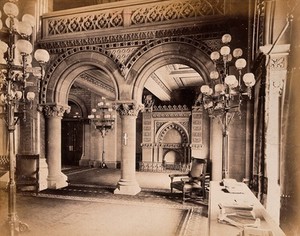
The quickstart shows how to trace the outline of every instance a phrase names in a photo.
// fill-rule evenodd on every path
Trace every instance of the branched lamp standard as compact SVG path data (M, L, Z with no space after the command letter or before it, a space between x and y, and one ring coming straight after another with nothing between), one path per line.
M87 117L92 121L98 131L100 131L102 138L102 160L100 164L101 169L102 168L107 168L107 166L105 162L105 142L104 142L106 134L108 133L108 131L113 129L116 117L114 113L113 114L115 107L109 102L107 102L105 97L102 97L100 102L98 102L97 107L92 109L92 114Z
M255 78L253 73L247 73L243 74L243 70L246 68L247 61L241 57L243 53L242 49L238 48L234 49L231 54L231 48L228 46L231 41L231 34L225 34L222 38L223 45L219 51L215 51L211 53L211 58L215 64L215 70L210 73L211 83L210 85L205 85L201 86L200 90L202 94L202 100L204 108L206 109L210 117L217 117L220 121L222 125L222 164L223 162L222 172L223 178L228 178L229 172L228 140L228 127L234 115L237 114L241 115L241 104L244 97L251 99L251 89L255 84ZM233 75L229 69L234 63L236 71Z
M19 105L23 104L23 117L25 120L26 105L27 101L31 106L35 98L35 92L27 91L26 89L30 84L28 80L31 74L39 78L38 87L43 76L43 66L49 59L49 55L47 51L42 49L35 50L34 56L39 65L38 67L31 67L33 47L30 42L34 24L36 20L32 15L26 14L22 16L22 21L18 21L16 17L20 13L15 1L9 1L4 4L3 9L3 18L6 14L7 18L3 25L0 19L0 26L1 34L6 36L4 41L0 41L0 92L1 104L4 108L1 117L4 117L8 128L9 142L9 173L8 206L8 222L10 235L14 235L18 232L27 230L28 226L18 220L16 209L16 193L15 170L16 156L14 148L15 128L16 125L20 116L19 109ZM2 14L0 10L0 18Z

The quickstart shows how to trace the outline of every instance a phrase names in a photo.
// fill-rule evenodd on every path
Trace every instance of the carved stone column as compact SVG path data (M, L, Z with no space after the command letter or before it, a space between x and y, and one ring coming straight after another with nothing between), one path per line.
M266 169L268 181L266 209L277 223L279 223L280 211L280 187L279 183L280 179L280 160L281 144L280 142L281 138L280 134L281 118L281 97L283 89L284 88L287 76L287 56L288 58L289 45L279 45L274 47L273 51L269 53L270 48L269 46L261 47L262 52L269 54L267 59L266 89L265 102L265 155Z
M133 103L124 103L119 106L117 110L119 111L121 119L122 133L121 158L121 179L119 180L117 188L114 191L115 194L120 194L135 195L141 191L141 189L136 179L136 170L135 172L136 164L136 154L135 156L136 150L136 120L138 113L142 107L141 105L137 105Z
M64 187L68 185L67 180L67 176L62 173L61 170L61 120L64 112L70 108L62 105L54 104L46 104L44 107L44 112L46 117L47 127L47 159L49 171L47 180L48 182L48 188L53 189L58 189Z

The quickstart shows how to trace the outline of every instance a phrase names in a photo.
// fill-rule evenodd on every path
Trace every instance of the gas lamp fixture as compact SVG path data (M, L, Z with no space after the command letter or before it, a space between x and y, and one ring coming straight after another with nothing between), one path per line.
M200 90L202 98L202 102L204 109L208 112L209 116L213 118L217 117L219 119L222 126L222 178L229 178L229 157L228 148L229 144L228 133L228 127L234 115L238 113L241 117L241 104L244 96L245 97L251 100L252 88L255 84L255 77L253 73L243 73L243 71L247 65L246 59L242 58L243 52L241 48L237 48L232 51L228 44L231 42L231 34L226 34L222 36L222 41L223 45L219 51L212 52L210 56L215 65L215 70L210 73L210 85L205 85L201 86ZM233 62L234 63L236 71L235 73L231 70Z
M204 108L208 111L209 115L213 117L229 112L236 111L240 112L240 107L242 100L242 96L246 96L251 100L251 89L255 84L255 78L253 73L248 73L242 74L243 69L246 67L247 63L245 59L240 57L244 54L241 48L237 48L233 50L231 55L231 48L228 46L231 41L231 34L225 34L222 38L222 43L224 44L219 51L215 51L211 53L210 58L214 61L215 65L215 70L210 73L211 85L205 85L201 86L200 90L203 95L202 99ZM233 74L229 74L229 67L235 58L235 62L234 62L237 73L237 77Z
M47 51L43 49L37 49L34 54L35 60L39 63L39 67L32 67L32 60L33 46L31 42L31 37L36 20L35 17L29 14L24 14L21 22L16 18L19 13L19 9L17 5L17 0L10 0L3 5L3 10L4 14L0 11L0 33L2 36L0 42L0 94L1 116L5 118L8 129L9 141L8 151L9 160L8 217L8 222L10 235L14 235L19 232L27 230L28 226L24 223L21 223L18 219L16 211L16 193L15 170L16 155L14 150L15 126L19 118L18 108L20 103L24 104L23 112L25 119L26 103L31 103L30 109L35 98L35 92L25 89L35 85L27 79L32 75L38 78L37 90L40 91L40 82L44 75L44 65L49 59L49 55ZM6 16L7 18L3 24L1 18Z

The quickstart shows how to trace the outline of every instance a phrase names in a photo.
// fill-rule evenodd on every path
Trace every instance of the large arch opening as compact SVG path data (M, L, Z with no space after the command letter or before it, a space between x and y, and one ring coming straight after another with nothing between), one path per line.
M59 131L61 138L55 142L55 137L46 137L53 140L53 144L56 151L56 155L49 151L47 157L50 161L47 168L55 168L56 173L59 166L63 170L72 166L98 167L102 161L105 148L106 163L110 166L115 168L120 161L120 153L118 149L117 135L119 119L116 115L114 129L110 129L104 137L95 126L88 117L95 108L99 109L99 102L105 98L106 104L115 102L119 96L118 81L120 81L121 76L118 69L118 66L113 59L97 51L88 51L83 46L82 51L72 50L59 57L52 65L49 69L42 89L42 103L46 107L57 106L62 104L71 108L69 113L65 112L63 113L61 125L56 123L57 128L61 127ZM46 124L51 122L52 117L47 117ZM104 147L109 146L109 148Z
M140 49L141 53L137 52L137 57L132 57L134 62L131 66L128 74L127 81L133 83L132 97L138 102L142 102L147 107L150 103L154 108L154 113L150 114L140 113L137 122L137 151L136 149L137 156L136 161L140 163L140 169L144 169L145 165L149 169L154 169L160 171L163 167L162 161L159 157L165 152L161 148L163 145L155 141L154 137L161 124L168 121L177 121L188 129L191 142L182 144L184 148L183 154L187 160L193 155L199 156L205 158L209 158L209 122L208 117L204 118L205 114L202 111L197 114L192 112L192 108L199 93L199 88L204 84L209 82L209 73L215 67L209 56L210 52L208 48L197 41L187 40L180 38L173 38L171 39L158 40ZM198 117L198 131L192 132L191 125L192 117ZM174 115L158 118L154 120L150 116L163 116L171 112ZM193 144L195 148L188 148ZM147 129L152 132L142 131ZM147 127L147 123L152 124ZM151 97L151 102L148 101Z

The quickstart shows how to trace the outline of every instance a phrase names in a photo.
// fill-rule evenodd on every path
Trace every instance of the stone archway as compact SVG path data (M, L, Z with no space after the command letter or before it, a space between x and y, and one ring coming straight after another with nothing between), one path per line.
M117 59L114 59L113 56L100 47L90 47L86 46L79 49L71 49L58 57L51 65L47 71L45 78L43 82L41 99L42 104L52 103L67 104L67 98L69 90L75 79L76 75L77 75L84 70L95 67L104 70L111 79L115 87L115 99L117 100L119 97L119 91L120 85L124 79L120 71L121 66Z
M80 47L82 48L71 49L58 57L51 65L48 69L42 88L42 101L41 101L46 118L47 138L46 156L48 161L48 167L49 173L47 178L48 188L61 188L67 186L67 177L61 171L61 120L65 112L69 109L68 105L68 98L71 87L76 79L76 76L83 71L93 68L98 68L104 71L111 79L115 89L115 99L118 99L119 95L119 85L117 83L124 79L119 72L118 66L115 60L111 57L104 50L97 47Z
M131 94L132 92L132 99L138 102L142 102L142 93L145 82L152 72L165 65L172 64L184 64L196 70L202 77L207 84L209 81L209 73L213 70L214 66L213 62L208 55L212 52L205 44L188 38L176 37L171 38L159 39L146 45L137 52L126 65L128 72L126 75L126 82L133 84Z

